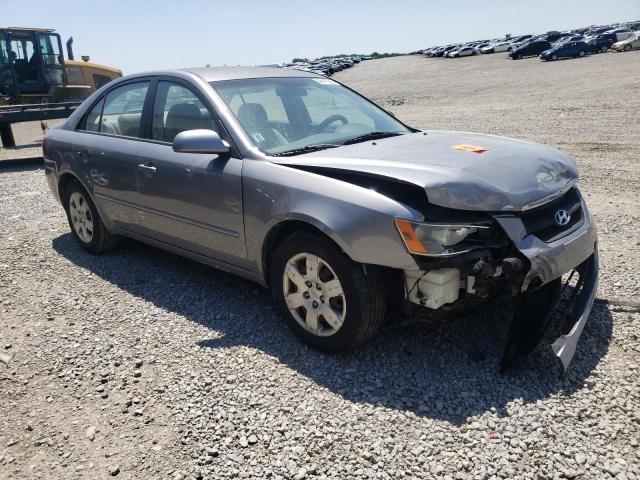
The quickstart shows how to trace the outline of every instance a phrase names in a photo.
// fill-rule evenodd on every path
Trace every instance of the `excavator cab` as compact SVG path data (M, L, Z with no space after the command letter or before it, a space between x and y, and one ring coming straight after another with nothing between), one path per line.
M55 87L67 85L60 35L50 30L42 30L22 28L0 29L0 91L6 95L49 95Z

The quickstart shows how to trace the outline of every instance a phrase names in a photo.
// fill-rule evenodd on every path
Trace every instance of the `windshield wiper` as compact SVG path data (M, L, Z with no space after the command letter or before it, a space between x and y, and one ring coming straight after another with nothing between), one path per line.
M342 144L315 144L280 152L271 154L273 156L285 156L294 155L316 151L331 148L339 147Z
M374 131L364 135L358 136L347 140L341 143L344 145L348 145L362 142L364 141L397 136L402 134L397 132L379 131Z

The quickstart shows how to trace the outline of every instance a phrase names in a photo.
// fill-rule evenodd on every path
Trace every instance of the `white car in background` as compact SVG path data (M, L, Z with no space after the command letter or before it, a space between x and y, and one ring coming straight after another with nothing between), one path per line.
M456 50L449 52L449 57L452 58L456 58L468 56L477 55L478 51L475 47L469 46L465 47L462 47L457 50Z
M490 45L481 49L480 48L482 54L491 53L495 53L506 52L511 45L511 42L506 42L502 41L504 42L498 42Z
M605 32L605 34L615 34L618 42L625 40L633 36L634 36L634 32L626 29L624 28L617 28L619 29L615 29Z

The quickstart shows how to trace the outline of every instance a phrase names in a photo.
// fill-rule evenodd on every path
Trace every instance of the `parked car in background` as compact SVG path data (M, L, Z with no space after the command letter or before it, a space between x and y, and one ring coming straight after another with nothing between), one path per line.
M616 35L616 41L622 41L627 39L633 36L634 32L625 28L621 28L617 29L614 29L604 33L610 33Z
M378 334L390 311L413 310L434 321L467 316L483 305L511 299L516 313L503 358L503 367L534 350L544 338L567 369L594 303L599 275L596 227L577 185L578 171L575 160L551 147L525 140L462 132L417 130L404 124L373 103L339 83L317 75L278 68L219 67L143 73L115 80L91 96L61 125L48 131L43 144L44 172L53 196L61 202L77 245L94 255L114 248L122 235L247 278L270 289L284 320L305 343L324 352L352 350Z
M462 47L461 45L458 45L445 49L444 54L441 56L444 58L449 58L452 53Z
M552 42L556 45L559 45L571 42L583 41L585 36L581 35L568 35L558 39L556 42Z
M633 36L625 40L614 43L611 48L616 51L620 52L625 51L629 51L637 49L640 49L640 32L636 32Z
M534 40L524 44L514 49L509 52L509 56L513 59L521 59L525 57L532 56L536 56L540 55L543 51L547 50L553 46L549 41L543 40Z
M507 52L517 47L533 38L533 35L521 35L523 36L516 37L512 39L510 44L507 48Z
M587 30L584 34L586 37L590 37L602 34L610 30L611 30L610 26L603 26L599 27L592 27Z
M476 48L471 46L465 46L467 47L462 47L456 50L449 52L449 58L457 58L461 57L477 55L478 52Z
M560 32L553 32L543 35L542 37L546 40L552 43L556 42L561 39L565 37L570 36L570 34L565 32L566 33Z
M556 45L540 54L540 59L546 61L554 61L562 58L583 57L590 51L588 46L585 42L580 41L576 42L569 42Z
M589 48L589 53L605 53L610 49L614 42L611 38L603 35L598 35L589 39L585 42Z
M482 52L485 53L496 53L505 52L512 46L512 42L510 41L502 41L504 42L499 42L489 46L486 51Z

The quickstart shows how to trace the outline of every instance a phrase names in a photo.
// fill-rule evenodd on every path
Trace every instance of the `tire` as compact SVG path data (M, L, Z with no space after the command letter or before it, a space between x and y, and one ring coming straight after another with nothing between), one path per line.
M375 335L384 321L387 302L379 269L354 262L332 242L320 236L305 232L298 232L286 238L276 250L272 258L270 279L272 292L284 318L296 335L311 347L324 352L337 352L351 350L365 343ZM315 276L306 269L306 265L315 265ZM324 311L333 316L328 323Z
M81 247L90 253L97 254L111 249L115 247L119 241L119 237L110 233L105 226L91 198L79 182L73 180L66 188L64 196L64 206L72 234Z
M602 46L600 50L600 53L606 53L608 49L606 46Z
M626 52L632 51L630 50L632 49L631 45L628 44L624 46L623 50Z
M555 54L554 53L551 57L552 62L553 61L557 61L558 60L558 56Z
M522 60L523 56L522 54L518 54L516 57L516 59L520 60L521 58Z
M585 55L585 51L583 50L581 50L578 55L580 57L584 57Z

